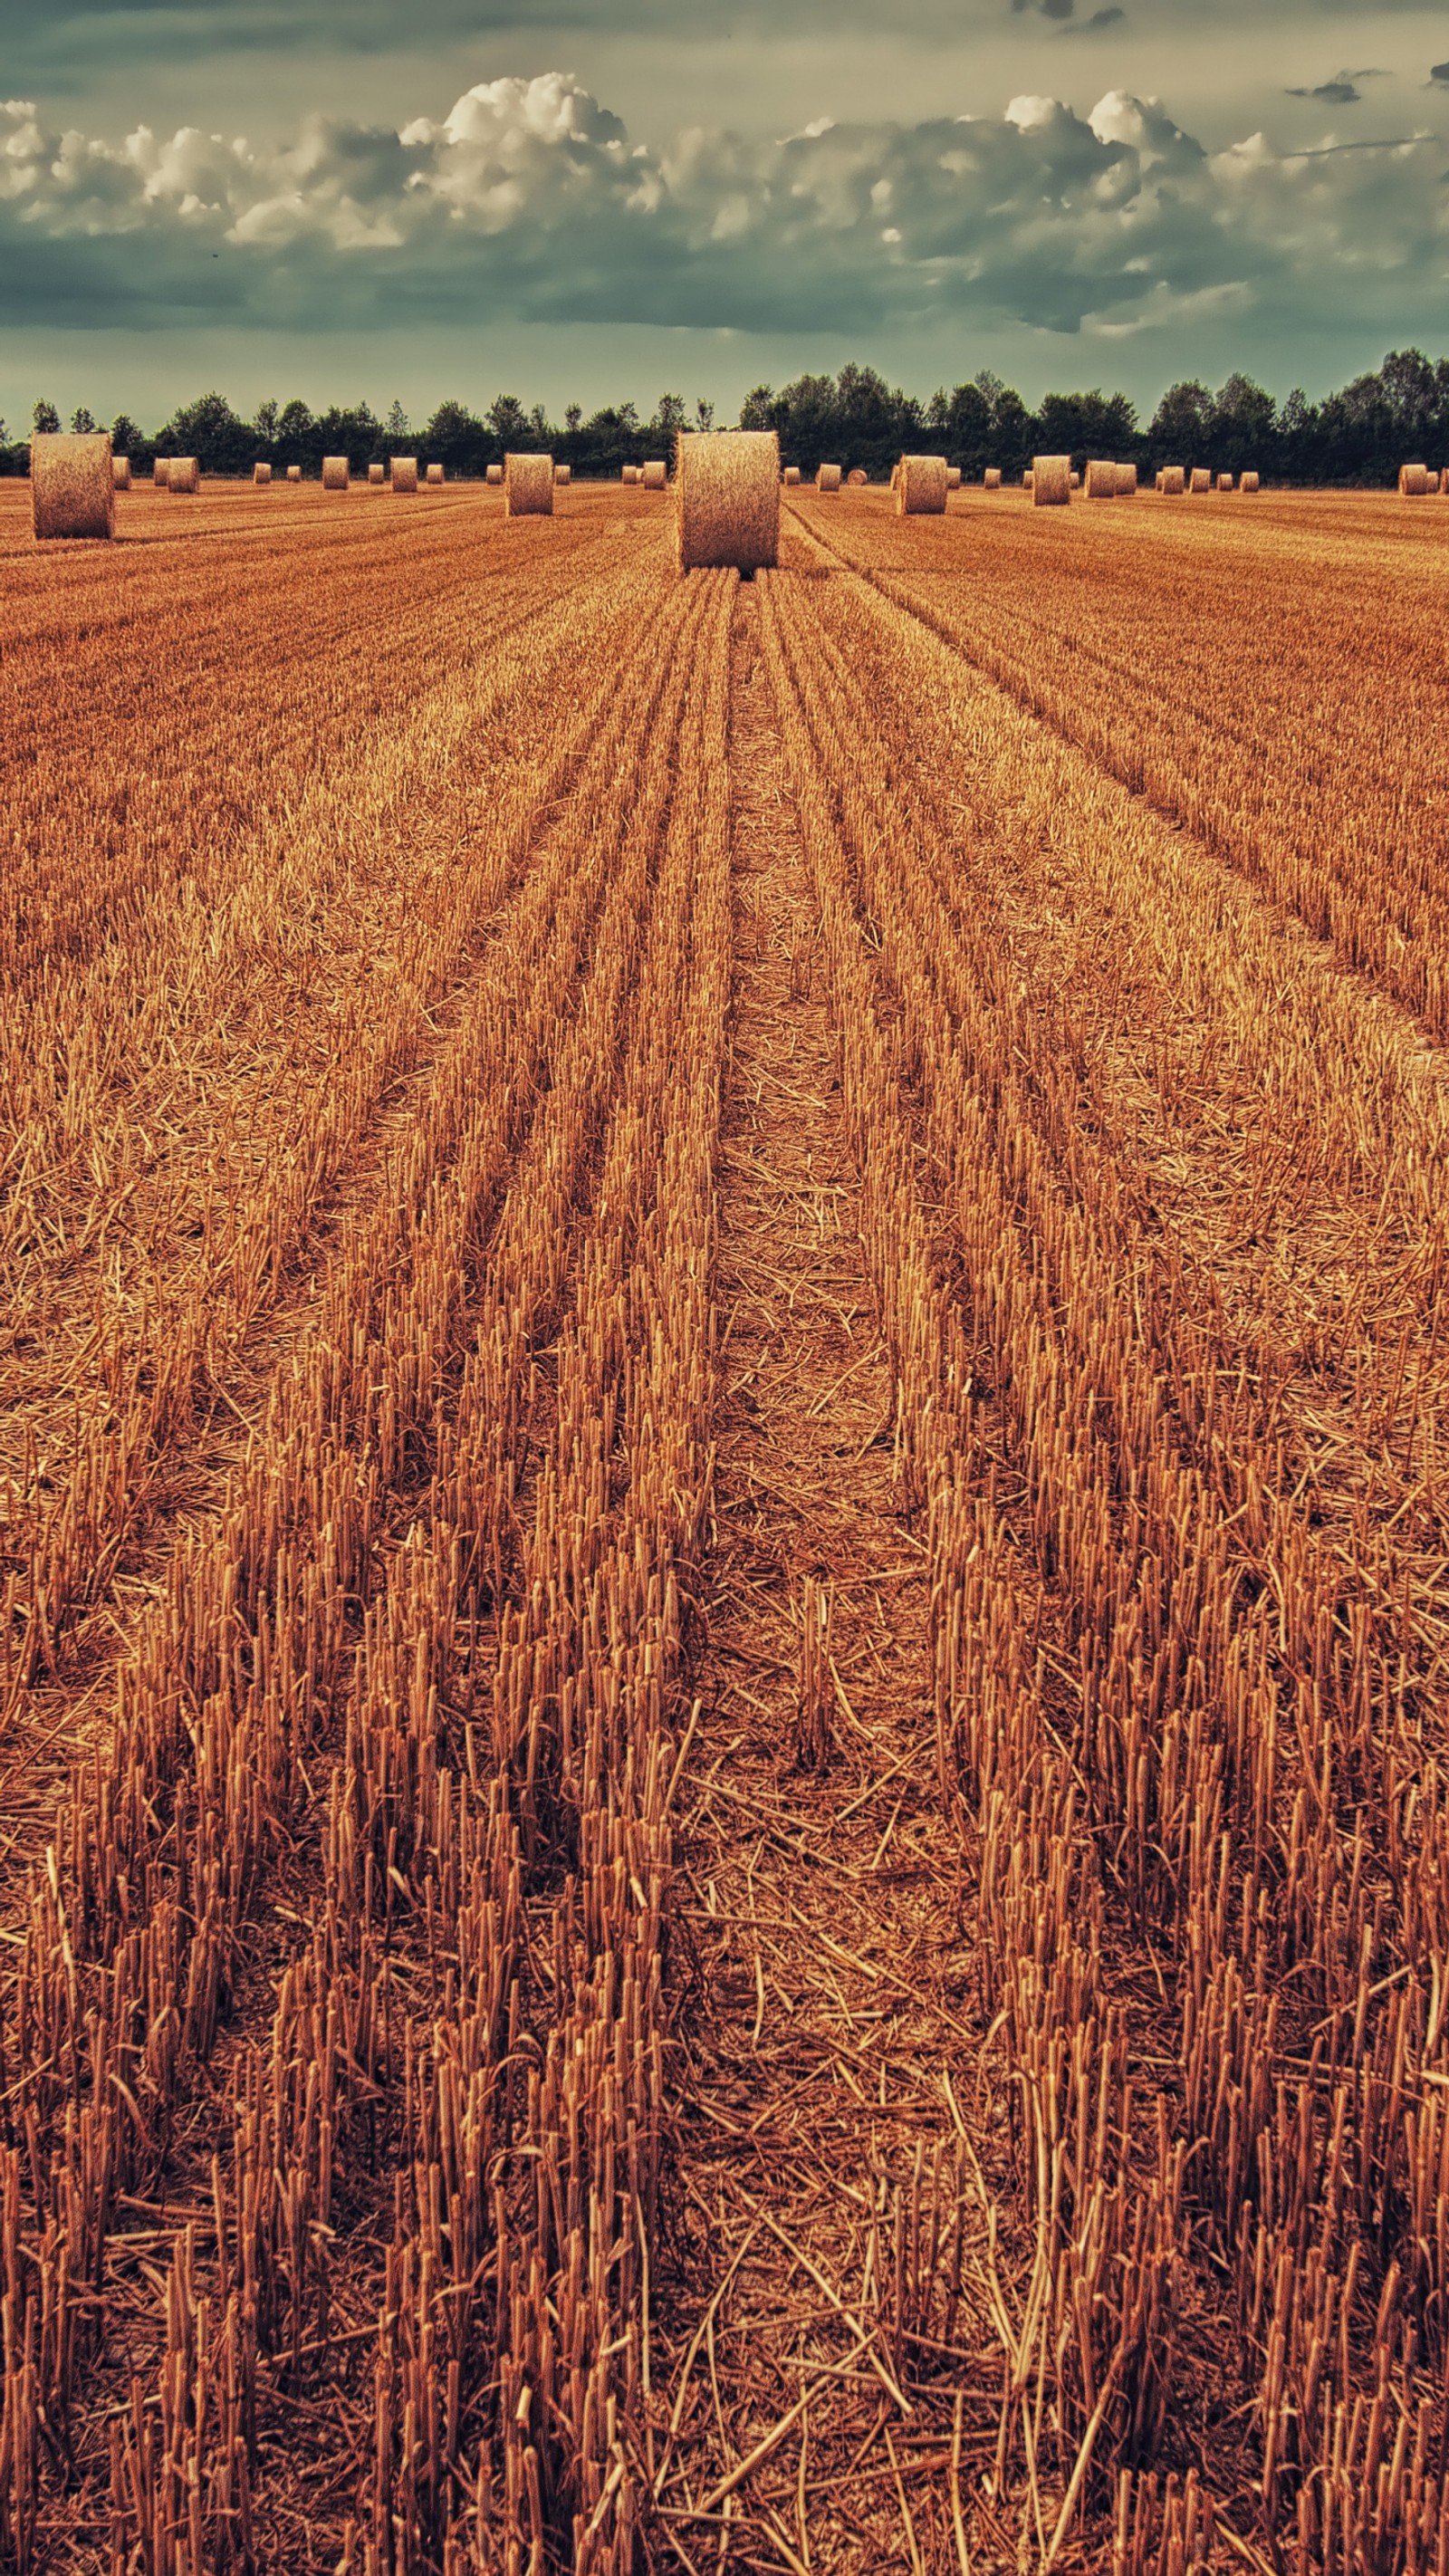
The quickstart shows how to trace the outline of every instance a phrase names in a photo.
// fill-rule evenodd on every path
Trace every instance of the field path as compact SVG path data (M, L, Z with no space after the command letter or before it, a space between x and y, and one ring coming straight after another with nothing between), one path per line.
M856 1227L860 1183L846 1141L828 1012L810 990L817 924L759 644L756 595L743 586L735 617L730 758L736 947L735 1014L720 1185L717 1545L710 1566L694 1810L685 1817L683 1917L704 1990L687 2026L679 2185L695 2295L665 2303L671 2438L661 2480L671 2535L699 2562L811 2567L955 2565L948 2501L951 2412L897 2393L893 2186L955 2154L955 2106L974 2104L976 2079L959 1997L967 1969L952 1892L960 1846L936 1788L924 1535L903 1510L894 1457L892 1385ZM824 1758L805 1768L796 1742L807 1578L830 1607ZM715 2503L718 2489L808 2390L812 2395L758 2468Z

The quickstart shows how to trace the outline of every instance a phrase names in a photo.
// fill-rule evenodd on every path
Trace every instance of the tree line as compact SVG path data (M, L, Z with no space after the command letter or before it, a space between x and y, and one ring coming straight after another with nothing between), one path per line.
M745 397L738 425L778 431L783 460L809 475L825 460L884 479L903 449L942 453L972 481L991 465L1016 478L1038 452L1115 458L1149 472L1166 463L1206 466L1215 473L1256 468L1265 480L1340 486L1391 485L1402 461L1449 464L1449 361L1412 350L1389 353L1382 366L1314 404L1298 389L1281 402L1245 375L1234 374L1215 392L1196 379L1169 387L1145 427L1126 393L1048 393L1035 411L990 370L924 400L890 386L874 368L848 364L836 374L804 375L777 390L763 383ZM114 447L145 472L157 454L195 455L206 475L246 475L257 460L318 476L324 454L347 454L356 470L401 451L444 466L451 478L479 477L511 449L547 449L581 478L616 478L622 465L669 453L680 429L714 426L714 406L665 392L646 419L630 401L585 413L572 403L558 422L502 393L481 414L450 398L415 430L399 402L381 417L366 403L314 413L304 401L264 402L249 421L216 392L181 407L152 434L122 413L110 424ZM0 421L0 472L27 473L28 440L11 441ZM58 410L43 400L34 407L34 431L60 429ZM70 418L71 429L95 429L97 420L83 407Z

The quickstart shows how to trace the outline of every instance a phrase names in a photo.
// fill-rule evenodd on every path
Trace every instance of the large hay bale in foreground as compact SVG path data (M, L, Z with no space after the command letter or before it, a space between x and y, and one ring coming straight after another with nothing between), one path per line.
M838 463L820 463L815 480L817 491L821 493L839 493L843 479L843 469Z
M798 487L801 483L801 470L796 466L791 465L783 468L783 482L785 486L791 488Z
M395 457L390 460L391 489L396 494L416 495L419 484L418 460L415 456Z
M1401 497L1424 497L1428 491L1428 472L1424 464L1403 464L1399 470L1398 489Z
M1067 456L1038 456L1034 460L1031 476L1031 488L1035 507L1066 506L1070 500L1072 488L1070 461Z
M552 515L554 496L554 470L551 454L509 453L505 459L505 506L507 516Z
M195 457L170 459L168 463L168 491L173 494L197 494L200 488L199 462Z
M386 479L386 468L381 462L370 462L366 471L369 489L382 488Z
M322 464L322 488L326 491L347 491L350 487L350 464L347 456L326 456Z
M1086 471L1085 497L1090 499L1118 497L1118 470L1114 461L1098 460L1089 460Z
M253 482L255 487L269 486L272 479L272 468L270 462L256 461L253 470Z
M731 566L745 576L776 564L778 555L780 472L778 436L773 432L743 431L681 432L676 449L677 546L680 570Z
M300 484L303 479L301 465L291 465L286 468L286 479L289 484Z
M983 488L989 491L995 491L1002 489L1002 471L998 468L987 468L984 473Z
M899 515L939 515L946 510L949 470L944 456L903 455L899 464L896 488L897 511Z
M72 539L107 540L113 537L115 492L110 433L37 433L30 442L30 475L34 537L38 540Z
M555 465L554 478L556 487L568 487L571 483L571 466L565 463Z
M651 490L663 490L667 488L668 479L667 462L662 459L645 460L641 470L641 478L644 488Z
M1260 489L1260 476L1256 470L1248 470L1241 475L1239 489L1242 494L1257 494Z
M1160 480L1160 488L1165 496L1179 496L1184 493L1186 486L1186 470L1178 465L1163 468Z
M112 474L113 488L117 491L129 492L132 484L132 470L129 456L112 456Z
M485 483L491 487L501 487L504 481L504 465L500 462L494 462L487 465L485 472Z
M165 491L169 486L169 459L158 456L153 460L153 487Z
M859 488L867 485L868 477L865 469L857 467L850 470L846 478L848 488Z

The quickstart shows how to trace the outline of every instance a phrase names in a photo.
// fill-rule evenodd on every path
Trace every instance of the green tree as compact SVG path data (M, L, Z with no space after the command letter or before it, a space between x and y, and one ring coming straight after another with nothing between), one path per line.
M57 434L61 427L60 414L53 404L43 399L35 403L32 414L32 430L35 435Z

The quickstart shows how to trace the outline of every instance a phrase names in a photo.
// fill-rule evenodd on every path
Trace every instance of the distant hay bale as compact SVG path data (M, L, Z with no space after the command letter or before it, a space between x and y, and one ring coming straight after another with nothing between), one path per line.
M676 447L677 546L680 571L731 566L745 576L775 565L778 557L780 470L778 436L773 432L681 432Z
M272 479L272 468L270 462L256 461L253 470L253 482L256 487L269 486Z
M896 489L897 511L899 515L939 515L946 509L949 469L945 458L937 456L903 455L900 461Z
M429 463L425 470L425 482L428 487L436 488L445 484L445 466L441 463Z
M801 470L795 466L786 466L783 471L783 481L785 486L793 488L799 486L801 482Z
M350 487L350 464L347 456L325 456L322 463L322 487L324 491L347 491Z
M869 480L865 469L857 467L850 470L846 478L848 488L859 488L865 486Z
M113 488L117 491L130 491L132 482L131 460L128 456L112 456L112 470Z
M197 494L200 488L199 463L195 457L185 458L173 458L168 461L168 491L173 494Z
M298 465L291 465L286 468L286 479L289 484L300 484L302 480L302 468Z
M418 460L415 456L405 457L395 457L390 459L390 472L391 488L394 494L416 495L419 484Z
M370 462L367 470L368 488L381 488L386 482L386 468L381 462Z
M1039 456L1034 459L1031 477L1031 487L1035 506L1064 506L1069 503L1072 487L1070 462L1067 456Z
M554 478L556 487L568 487L571 483L571 466L565 463L559 463L554 470Z
M629 488L639 484L641 469L636 464L626 463L621 468L621 483Z
M818 468L815 482L817 491L821 493L839 493L843 479L843 469L838 463L821 463Z
M1399 469L1398 488L1401 497L1422 497L1428 494L1428 472L1424 464L1405 464Z
M507 516L552 515L554 490L553 458L546 454L509 453L505 459L505 506Z
M1256 470L1248 470L1241 474L1239 488L1242 494L1257 494L1260 489L1260 476Z
M1080 490L1081 476L1077 470L1071 470L1069 474L1069 489L1074 492Z
M114 530L115 485L109 432L37 434L30 442L30 475L34 537L38 540L71 539L110 540Z
M1086 471L1085 497L1091 499L1118 497L1118 470L1115 462L1103 460L1089 460Z
M962 480L962 472L960 466L948 466L947 477L948 490L956 490L960 488Z
M492 462L485 469L485 482L492 487L500 487L504 481L504 468L501 462Z
M1231 493L1234 489L1234 476L1230 473L1221 473L1217 478L1217 490L1221 493Z
M1029 492L1034 491L1035 477L1033 469L1025 469L1022 478L1022 488Z
M169 459L158 456L153 460L153 486L157 489L167 489L169 484Z
M1179 466L1170 466L1162 470L1160 481L1161 490L1165 496L1182 496L1186 487L1186 470Z
M1000 468L993 467L985 469L983 480L983 488L989 491L1001 490L1002 486L1002 473Z
M1135 464L1123 464L1119 463L1116 468L1118 496L1123 497L1135 497L1138 490L1138 470Z
M663 490L667 488L668 478L667 461L661 459L645 460L641 470L641 478L644 488L651 490Z
M1209 470L1204 468L1196 468L1191 471L1189 489L1191 494L1201 494L1210 491L1212 484L1212 478Z

